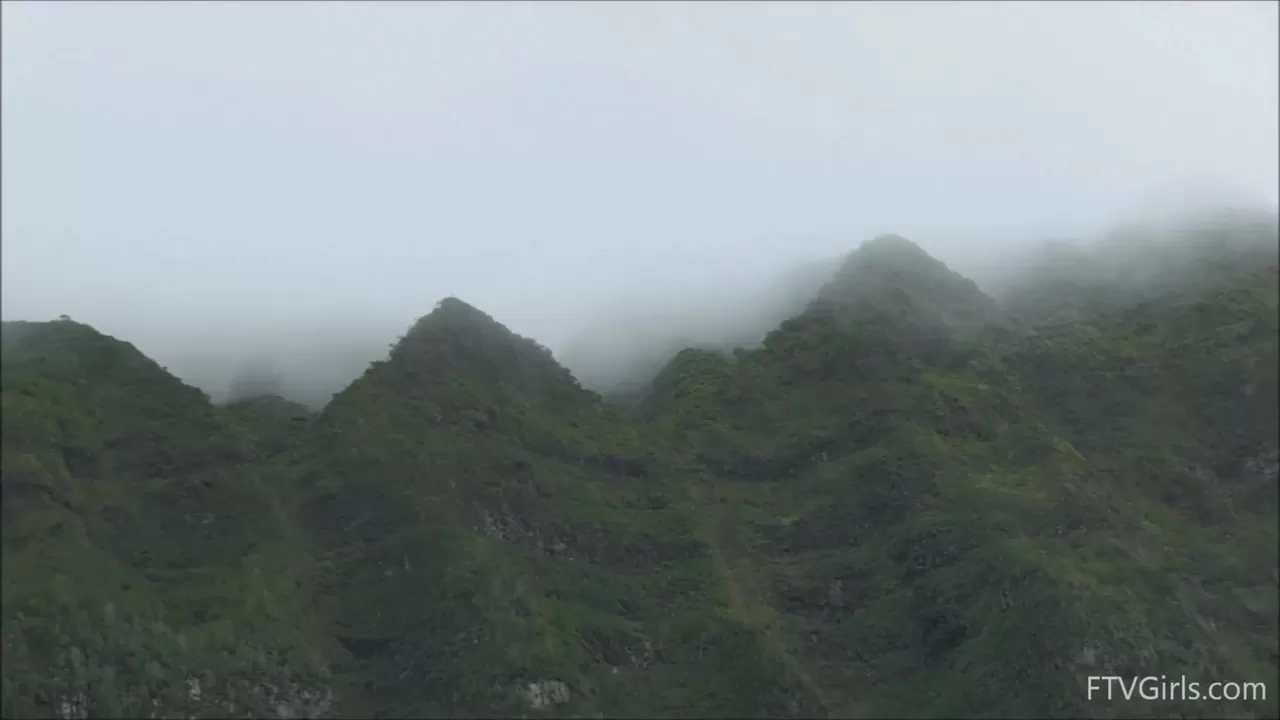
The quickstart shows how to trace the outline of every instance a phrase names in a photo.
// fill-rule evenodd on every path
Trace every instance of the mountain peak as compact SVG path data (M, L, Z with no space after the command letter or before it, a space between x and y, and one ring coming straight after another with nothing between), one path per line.
M460 318L466 318L474 320L482 320L493 321L492 317L470 304L454 296L449 296L440 300L428 317Z
M79 374L115 372L119 368L162 370L160 366L137 349L133 344L108 335L89 325L72 320L65 315L50 321L5 321L0 324L0 344L7 360L16 363L28 361L48 372L70 372Z
M439 301L432 311L418 319L395 346L393 356L400 352L416 353L431 348L438 350L447 346L470 347L476 349L483 347L494 348L520 342L534 344L529 340L518 336L491 316L472 305L451 295Z
M483 311L455 297L447 297L439 302L431 312L417 320L404 336L394 345L390 355L391 361L416 373L424 371L430 374L468 374L488 382L510 383L526 388L539 387L564 382L573 383L571 375L557 362L548 349L535 341L517 334Z
M856 250L850 253L831 281L822 287L810 309L849 310L883 306L885 302L910 305L920 309L947 325L966 325L981 321L995 306L994 302L981 291L973 281L955 272L915 243L899 235L884 234L865 242Z
M454 296L449 296L437 302L433 310L418 319L408 331L406 338L422 333L428 333L440 329L483 328L491 331L500 330L506 332L506 328L489 315L472 305Z
M927 274L947 277L951 279L961 277L914 242L904 237L894 234L883 234L865 242L848 255L837 275L851 275L872 272L883 273L891 271L901 274Z
M891 254L923 256L929 255L918 244L900 235L890 233L878 235L871 239L863 242L856 252L866 253Z

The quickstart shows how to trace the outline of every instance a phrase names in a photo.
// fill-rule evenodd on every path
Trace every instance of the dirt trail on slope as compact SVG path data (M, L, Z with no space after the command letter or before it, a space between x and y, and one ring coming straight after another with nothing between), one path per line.
M732 510L733 498L718 481L703 480L695 485L695 498L706 513L714 559L729 588L731 613L759 633L768 652L781 663L791 677L819 706L808 711L827 717L846 717L846 711L837 711L831 698L809 675L789 650L784 635L783 620L769 603L764 589L768 586L761 578L750 561L739 523Z

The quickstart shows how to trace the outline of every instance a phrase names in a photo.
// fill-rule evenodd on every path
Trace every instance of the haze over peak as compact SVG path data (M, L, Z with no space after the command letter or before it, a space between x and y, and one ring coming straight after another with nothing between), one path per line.
M636 352L593 347L592 336L620 346L750 344L796 307L785 274L838 257L882 228L901 233L986 289L1029 244L1043 237L1087 238L1139 208L1150 216L1176 216L1192 198L1276 208L1277 77L1274 3L1103 4L566 5L534 12L514 4L156 5L152 4L4 3L2 249L0 310L6 319L42 319L66 313L131 342L220 399L229 396L239 374L284 375L290 393L316 403L375 358L441 296L456 294L559 353L584 379L618 374L607 368Z

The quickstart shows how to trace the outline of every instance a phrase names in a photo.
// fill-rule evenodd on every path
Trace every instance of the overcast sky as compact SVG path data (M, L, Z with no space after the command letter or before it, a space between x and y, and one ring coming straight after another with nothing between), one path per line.
M63 312L163 355L158 338L181 321L214 339L224 328L336 322L401 329L445 295L456 295L556 349L591 315L621 302L671 302L709 286L742 287L783 265L837 254L880 232L903 233L958 268L999 257L994 248L1017 239L1090 232L1162 200L1206 193L1277 202L1277 4L1273 2L867 3L195 3L3 2L3 317L45 320Z

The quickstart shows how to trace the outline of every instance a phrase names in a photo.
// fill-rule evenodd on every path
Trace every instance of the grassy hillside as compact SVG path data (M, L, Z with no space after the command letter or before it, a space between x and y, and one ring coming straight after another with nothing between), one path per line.
M1112 673L1273 682L1277 670L1276 275L1272 265L1081 322L1017 330L964 283L952 282L937 262L895 240L890 256L882 242L867 245L823 294L846 299L841 305L819 304L783 326L759 349L727 357L685 352L657 378L648 421L686 444L716 482L720 517L748 582L766 599L765 617L790 658L821 686L825 711L840 715L1164 715L1180 712L1238 715L1275 713L1276 704L1140 703L1108 707L1087 700L1086 676Z
M37 324L5 324L3 368L3 712L5 716L161 715L250 716L325 705L325 665L313 651L307 631L309 597L294 582L295 546L261 469L253 465L251 448L199 391L184 385L130 346L72 321Z
M593 394L585 391L536 344L515 336L481 312L449 299L409 331L384 362L377 363L325 409L310 442L298 452L299 516L312 531L321 594L344 652L341 659L351 698L366 712L401 715L515 714L523 709L559 714L759 716L800 712L804 707L779 666L758 648L759 638L729 613L726 586L698 520L690 482L662 451Z
M269 395L217 407L126 344L68 320L3 326L3 699L5 715L582 716L1276 716L1279 623L1277 271L1266 235L1228 242L1211 233L1164 259L1172 270L1138 289L1081 265L1051 264L996 301L903 238L882 237L853 252L803 312L779 325L755 350L679 352L625 412L585 389L541 347L457 299L446 299L318 414ZM1107 702L1087 697L1088 675L1144 675L1268 683L1265 702Z

